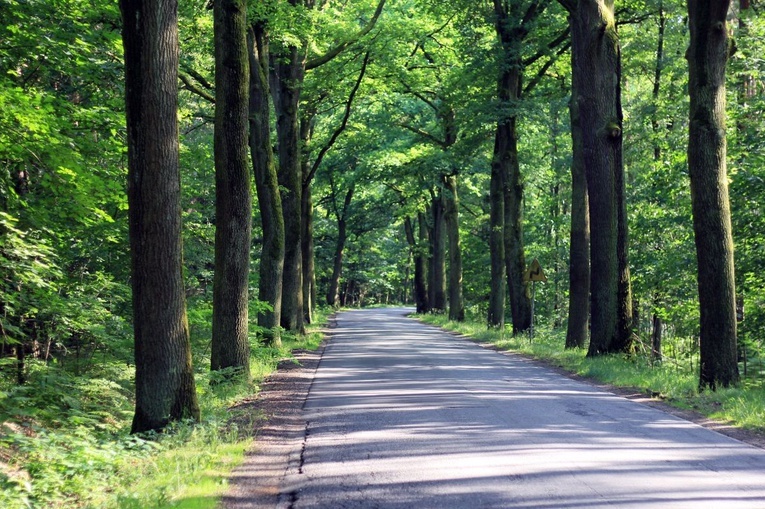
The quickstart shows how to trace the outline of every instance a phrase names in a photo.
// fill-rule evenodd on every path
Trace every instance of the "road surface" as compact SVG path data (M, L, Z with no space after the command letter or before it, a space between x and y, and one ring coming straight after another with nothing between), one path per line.
M291 465L278 484L277 506L283 508L612 508L765 508L765 452L671 415L555 373L521 357L498 353L405 317L405 309L348 311L337 316L337 326L320 362L300 418L304 431L294 443ZM242 497L236 507L249 507Z

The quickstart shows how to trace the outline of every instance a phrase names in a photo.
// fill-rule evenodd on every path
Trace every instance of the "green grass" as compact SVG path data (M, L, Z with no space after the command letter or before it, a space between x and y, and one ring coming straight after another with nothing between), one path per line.
M634 389L648 395L658 397L679 408L695 410L711 418L754 431L765 432L765 389L761 380L746 380L738 387L698 392L698 361L691 356L679 359L667 359L662 363L653 364L645 357L637 354L632 356L616 355L587 358L583 349L564 350L565 330L560 329L538 328L532 340L527 335L515 336L506 331L488 329L484 323L450 321L443 315L417 315L422 321L459 333L475 341L494 344L498 348L519 353L545 362L575 374L603 383L619 387Z
M230 408L258 391L263 379L274 371L279 360L290 357L294 349L316 349L323 339L321 328L326 322L326 316L320 314L306 336L298 337L284 334L282 349L265 348L253 343L251 362L252 383L210 384L209 359L205 354L204 329L193 340L197 390L202 414L202 422L175 423L161 434L141 437L128 435L133 407L132 390L133 368L119 362L105 360L93 365L86 376L76 375L58 367L32 364L27 385L0 384L0 506L6 509L94 507L112 509L184 508L211 509L218 507L221 496L225 493L230 472L243 461L244 453L251 442L252 425L260 415L236 415Z

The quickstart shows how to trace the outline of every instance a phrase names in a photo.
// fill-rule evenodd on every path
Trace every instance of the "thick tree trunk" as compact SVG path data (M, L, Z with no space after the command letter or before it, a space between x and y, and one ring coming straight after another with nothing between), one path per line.
M278 347L281 343L279 330L280 326L285 242L284 219L276 169L273 158L271 138L269 99L270 94L268 77L269 69L269 54L267 34L261 22L252 25L250 33L250 128L249 141L263 232L263 239L260 264L259 300L269 304L272 309L258 312L258 324L263 330L265 344Z
M277 128L279 163L278 182L283 189L282 202L285 230L285 252L281 323L286 330L304 333L301 234L302 181L299 145L298 106L305 70L305 51L294 46L289 48L287 54L278 56L274 59L275 85L272 89L277 120Z
M571 227L570 236L569 289L569 305L567 331L565 344L566 348L584 348L588 339L590 301L590 239L589 206L586 175L582 142L581 122L579 116L576 90L572 90L572 99L570 103L572 146L572 163L571 167L572 181ZM572 61L572 69L577 72L577 65ZM572 59L576 58L572 53Z
M441 190L438 195L433 197L431 206L433 223L431 237L431 268L430 272L431 276L430 286L432 293L431 300L431 311L438 313L442 313L446 311L447 304L446 301L447 290L446 273L446 242L443 198Z
M248 66L246 4L245 0L217 0L214 5L215 72L215 88L216 92L214 149L216 176L216 221L211 360L211 369L215 371L233 367L246 381L250 376L249 363L250 351L248 331L248 298L252 211L248 154L249 71Z
M457 177L454 175L444 176L444 219L447 232L449 257L449 282L448 286L449 298L449 319L455 321L464 321L465 316L462 283L462 263L459 230L459 204L457 188Z
M187 418L198 419L199 413L192 366L182 269L182 256L177 98L178 60L177 2L153 0L121 0L126 81L129 229L132 277L136 375L136 410L131 429L133 433L162 429L171 421Z
M592 267L590 288L591 340L588 352L590 356L619 351L628 351L631 346L631 302L629 276L627 265L627 246L626 207L624 201L624 173L622 159L622 114L620 100L620 51L612 0L579 0L571 14L572 50L576 67L573 76L581 128L583 160L586 170L590 212L591 244L590 254Z
M732 45L726 20L730 1L688 0L690 43L688 51L690 112L688 159L691 188L693 219L698 265L698 279L700 314L700 387L714 389L735 384L739 378L737 359L737 333L733 246L726 165L725 80L726 68Z

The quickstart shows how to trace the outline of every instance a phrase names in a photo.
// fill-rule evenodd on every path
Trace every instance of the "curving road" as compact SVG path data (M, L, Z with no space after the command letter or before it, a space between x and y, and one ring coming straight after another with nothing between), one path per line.
M640 508L765 508L765 452L668 414L562 376L519 357L497 353L405 317L406 309L382 309L342 312L321 361L302 414L305 425L302 449L281 481L279 506L293 508Z

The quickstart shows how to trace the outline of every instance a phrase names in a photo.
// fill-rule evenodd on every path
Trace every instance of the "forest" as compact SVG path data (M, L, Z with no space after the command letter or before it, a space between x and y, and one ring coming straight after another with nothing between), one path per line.
M748 426L762 429L765 349L765 90L760 49L765 38L765 5L755 0L516 0L183 0L0 0L0 505L7 507L161 507L174 497L166 486L135 488L142 471L159 478L160 458L185 477L218 467L244 450L243 430L231 426L228 408L255 393L263 377L294 349L317 344L326 314L343 307L405 304L441 324L467 325L588 362L607 358L663 374L670 386L685 376L690 397L731 389L740 401L759 401ZM534 259L544 271L544 282L530 273Z

